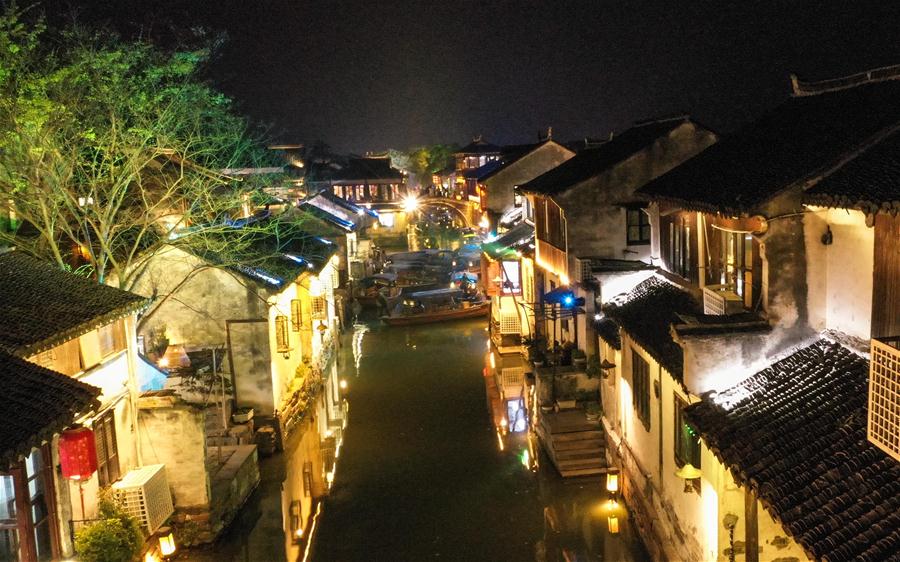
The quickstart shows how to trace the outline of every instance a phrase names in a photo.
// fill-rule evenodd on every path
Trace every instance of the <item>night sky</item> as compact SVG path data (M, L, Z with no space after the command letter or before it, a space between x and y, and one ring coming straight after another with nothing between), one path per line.
M323 140L337 150L359 152L440 142L465 144L478 132L495 143L531 142L549 125L561 141L608 134L637 120L686 112L718 132L728 132L785 98L789 92L788 73L797 72L803 80L826 78L900 62L900 3L892 1L830 1L704 2L692 0L546 2L506 1L359 1L327 2L158 0L150 1L108 0L78 3L82 20L108 21L128 34L140 29L154 38L174 26L202 26L227 32L230 39L208 72L219 88L237 99L243 112L268 124L279 141L308 142ZM50 11L61 14L63 2L44 2Z

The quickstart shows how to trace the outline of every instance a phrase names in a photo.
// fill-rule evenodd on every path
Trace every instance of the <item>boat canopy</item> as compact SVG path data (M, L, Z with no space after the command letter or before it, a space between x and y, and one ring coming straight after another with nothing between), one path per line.
M408 297L416 299L423 298L432 298L452 296L460 295L463 292L459 289L453 288L442 288L430 290L422 291L409 294Z

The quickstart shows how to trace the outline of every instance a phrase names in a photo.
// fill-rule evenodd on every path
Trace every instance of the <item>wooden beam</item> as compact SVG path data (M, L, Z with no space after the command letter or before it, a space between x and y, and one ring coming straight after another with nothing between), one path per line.
M757 501L757 497L749 487L745 487L745 562L759 562L759 549Z

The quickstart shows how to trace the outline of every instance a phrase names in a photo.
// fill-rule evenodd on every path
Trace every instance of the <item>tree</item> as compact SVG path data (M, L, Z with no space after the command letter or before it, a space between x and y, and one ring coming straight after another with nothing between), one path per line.
M233 217L248 209L252 194L272 177L248 176L239 182L217 171L229 168L266 165L271 157L256 131L234 112L231 100L204 83L198 75L209 55L208 48L167 52L142 42L121 42L112 34L70 28L54 34L60 40L52 42L42 22L26 23L26 15L13 6L0 16L0 206L6 206L10 221L0 231L0 240L65 267L86 261L100 283L112 280L126 290L140 270L140 264L167 244L210 244L214 232L231 227Z
M420 188L431 187L433 174L440 172L448 167L453 162L453 154L456 149L453 145L436 144L428 146L416 147L406 151L393 150L389 151L393 167L407 172L418 184Z

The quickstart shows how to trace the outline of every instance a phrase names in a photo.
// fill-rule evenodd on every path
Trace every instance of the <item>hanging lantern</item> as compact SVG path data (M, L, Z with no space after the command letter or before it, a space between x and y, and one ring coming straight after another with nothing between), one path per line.
M95 440L93 431L84 427L65 430L61 435L59 441L59 453L63 478L80 481L89 479L97 469L97 460Z
M606 488L608 492L615 494L619 489L619 474L617 470L610 470L606 476Z
M692 481L701 478L702 474L701 470L695 467L691 464L687 463L675 473L676 476L685 480L684 493L690 493L693 489Z

